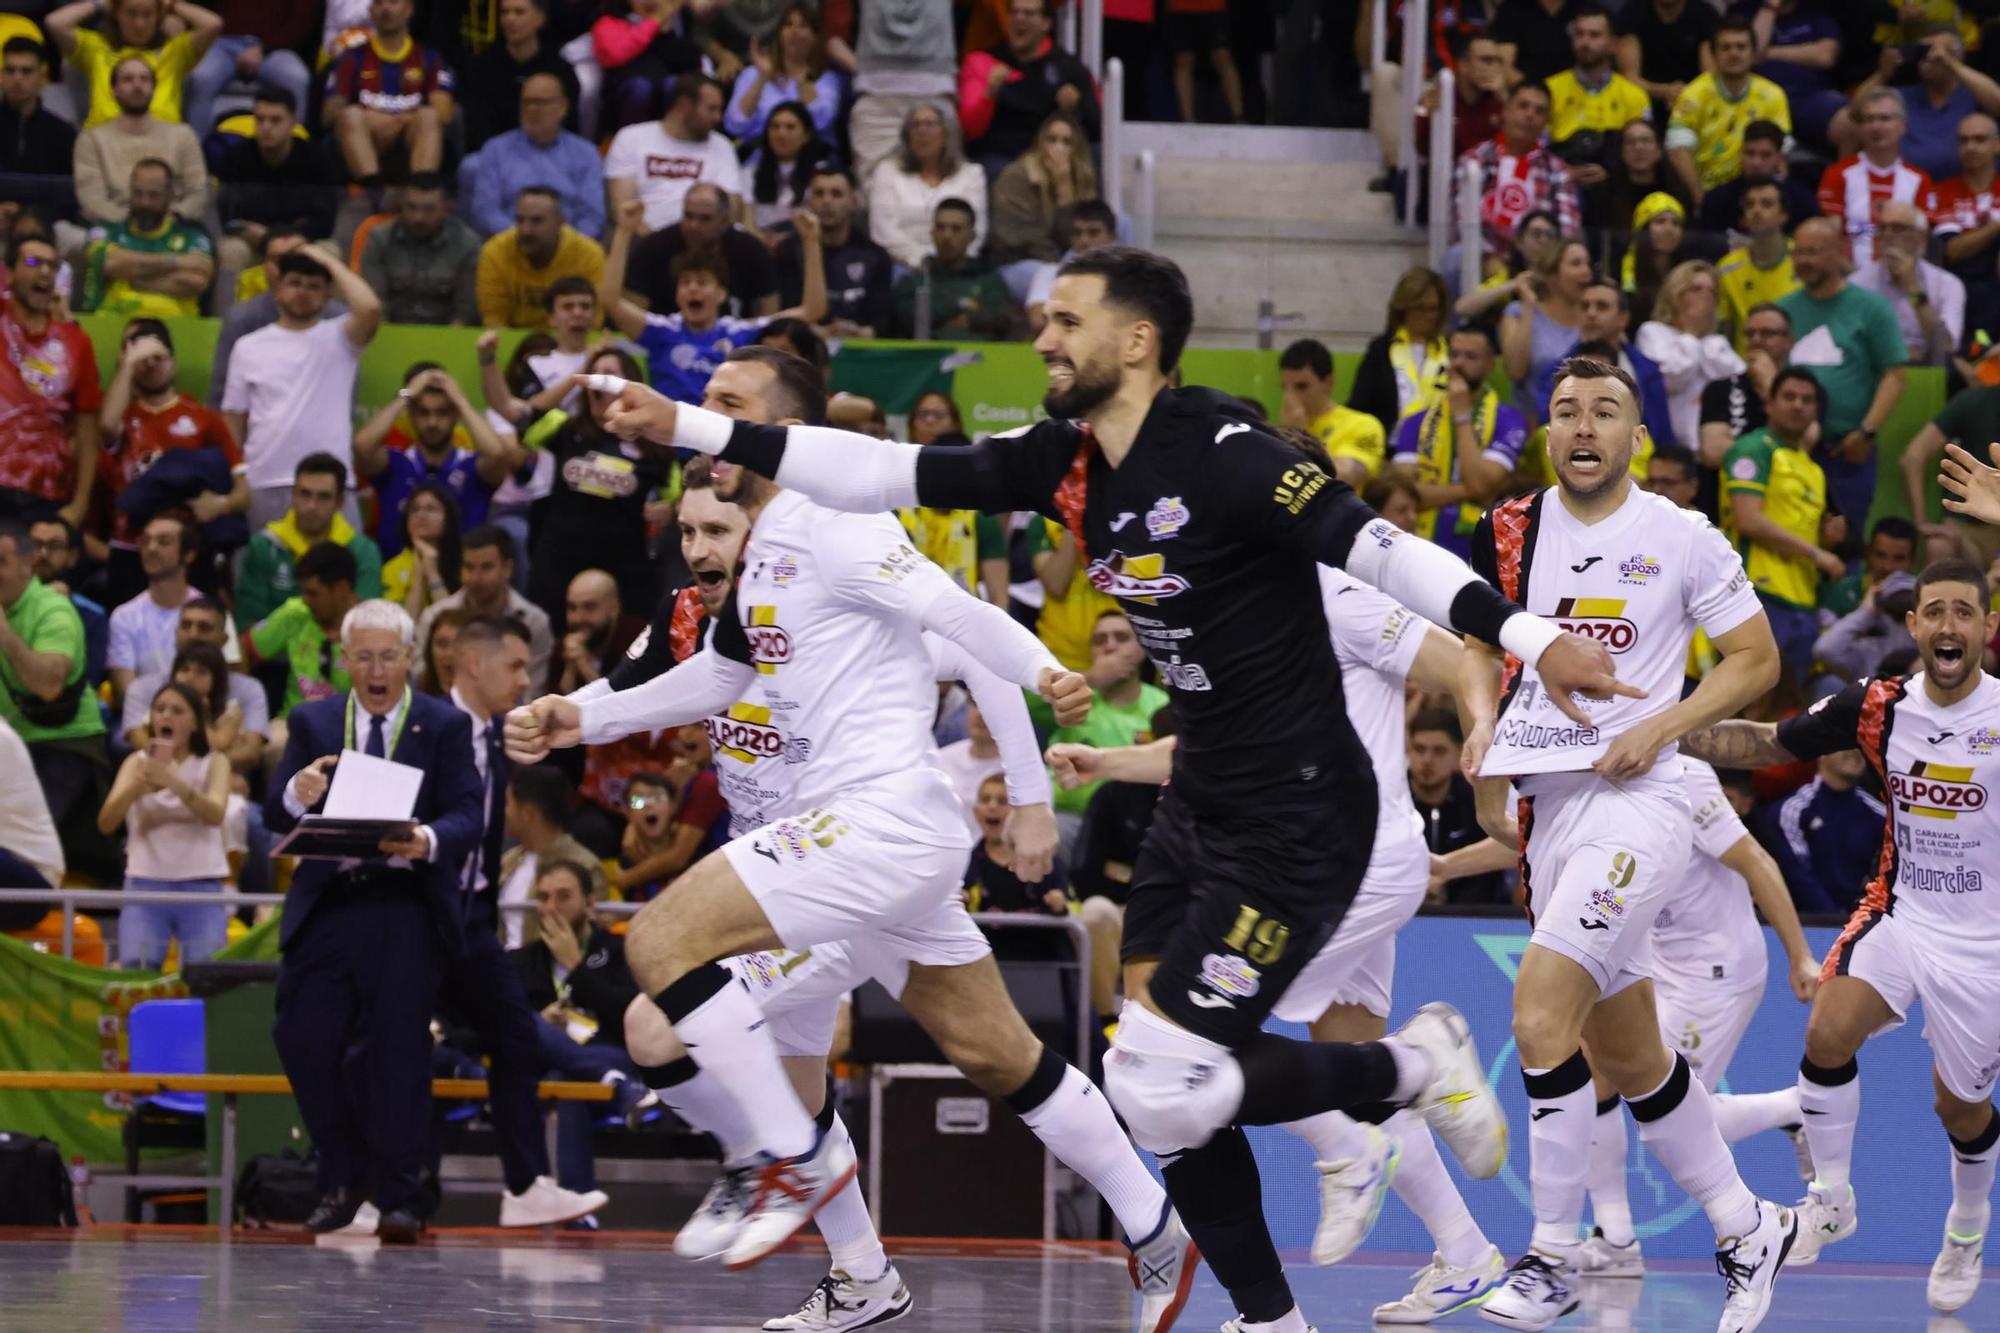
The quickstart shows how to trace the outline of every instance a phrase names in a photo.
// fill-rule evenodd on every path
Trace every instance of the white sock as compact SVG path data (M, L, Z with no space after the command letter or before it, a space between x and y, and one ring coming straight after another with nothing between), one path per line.
M1753 1094L1710 1094L1718 1129L1726 1143L1734 1143L1768 1130L1799 1125L1805 1120L1797 1086L1770 1092Z
M1569 1260L1579 1244L1595 1105L1589 1068L1580 1051L1553 1070L1523 1068L1531 1113L1529 1132L1531 1197L1535 1219L1531 1247L1554 1259Z
M1277 1320L1266 1323L1240 1322L1240 1327L1247 1333L1313 1333L1312 1327L1306 1322L1299 1307L1295 1307Z
M1135 1243L1149 1238L1161 1223L1167 1200L1161 1185L1144 1166L1104 1095L1081 1071L1066 1065L1060 1084L1042 1103L1020 1114L1023 1121L1065 1165L1089 1181L1111 1207L1127 1237Z
M1805 1130L1814 1162L1816 1184L1836 1191L1850 1183L1851 1161L1860 1103L1858 1067L1852 1060L1844 1069L1827 1070L1803 1061L1797 1087Z
M1758 1201L1743 1182L1732 1156L1717 1129L1707 1090L1691 1073L1682 1057L1676 1054L1672 1068L1659 1087L1630 1103L1643 1142L1689 1196L1705 1208L1719 1240L1748 1235L1758 1224Z
M1960 1238L1983 1235L1990 1219L1990 1195L1994 1184L1996 1163L1996 1136L2000 1136L2000 1115L1996 1117L1978 1138L1969 1142L1951 1138L1953 1202L1947 1216L1946 1229Z
M1343 1112L1329 1111L1300 1120L1284 1123L1280 1127L1305 1140L1312 1148L1317 1162L1330 1162L1355 1159L1367 1150L1368 1140L1364 1128Z
M1478 1262L1490 1248L1490 1242L1472 1217L1441 1158L1430 1130L1420 1115L1401 1110L1382 1127L1400 1143L1401 1157L1391 1185L1398 1197L1418 1217L1432 1237L1436 1249L1450 1265L1467 1266Z
M691 1058L729 1090L748 1119L751 1137L759 1149L781 1159L810 1153L817 1137L812 1117L806 1113L789 1083L764 1016L746 988L730 976L724 985L682 1015L662 1005Z
M869 1213L858 1175L822 1205L814 1221L830 1252L832 1267L863 1283L882 1276L889 1266L889 1261ZM836 1115L826 1137L830 1141L852 1145L851 1137L843 1121Z
M1397 1070L1397 1082L1389 1101L1406 1105L1418 1096L1429 1081L1433 1072L1430 1059L1421 1049L1391 1037L1382 1039L1381 1044L1390 1051Z
M749 1119L728 1089L713 1075L697 1067L693 1077L666 1087L650 1084L662 1103L687 1124L717 1139L725 1165L745 1161L757 1151L757 1143L751 1131Z
M1594 1121L1587 1178L1588 1192L1593 1220L1611 1245L1628 1246L1635 1240L1627 1191L1628 1142L1625 1110L1621 1100L1614 1096L1599 1103Z

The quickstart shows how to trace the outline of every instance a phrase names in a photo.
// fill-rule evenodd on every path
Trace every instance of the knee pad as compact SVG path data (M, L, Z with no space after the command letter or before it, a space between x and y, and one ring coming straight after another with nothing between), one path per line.
M1129 1128L1135 1145L1160 1156L1203 1146L1218 1131L1235 1122L1244 1094L1244 1073L1235 1058L1220 1048L1175 1052L1168 1043L1143 1040L1147 1034L1134 1032L1133 1005L1127 1005L1127 1015L1105 1059L1105 1092Z

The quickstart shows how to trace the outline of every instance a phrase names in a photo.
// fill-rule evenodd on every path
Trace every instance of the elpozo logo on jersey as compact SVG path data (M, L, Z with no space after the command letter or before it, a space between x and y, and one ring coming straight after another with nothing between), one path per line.
M1563 630L1598 641L1614 655L1626 652L1637 642L1637 627L1623 615L1627 604L1623 598L1561 598L1552 617Z
M1184 577L1164 572L1164 556L1157 554L1127 555L1114 549L1108 556L1092 560L1086 575L1092 587L1110 596L1150 603L1182 593L1190 586Z
M1892 772L1888 775L1889 792L1902 812L1951 821L1961 812L1977 812L1987 804L1987 789L1973 780L1974 768L1937 765L1919 761L1913 764L1910 773Z
M1662 573L1660 561L1655 557L1644 555L1631 555L1621 561L1619 567L1619 583L1644 586Z
M726 715L708 717L704 722L712 746L717 753L747 764L779 756L784 748L783 735L770 724L771 711L768 707L738 702L732 705Z
M772 606L752 606L750 623L743 627L756 668L760 674L774 674L778 667L790 661L792 653L792 643L787 632L776 623L776 608Z

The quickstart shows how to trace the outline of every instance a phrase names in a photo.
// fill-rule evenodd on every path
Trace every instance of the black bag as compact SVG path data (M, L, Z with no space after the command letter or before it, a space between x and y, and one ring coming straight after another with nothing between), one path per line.
M9 688L10 695L21 716L32 725L51 729L68 725L76 717L79 702L87 685L86 675L80 672L77 678L67 683L54 699L45 699L28 691Z
M72 1187L59 1146L51 1140L23 1133L0 1131L0 1225L55 1226L78 1226Z
M303 1224L321 1199L316 1178L316 1162L288 1150L280 1154L253 1155L241 1169L237 1182L236 1209L241 1220L264 1225L275 1223Z

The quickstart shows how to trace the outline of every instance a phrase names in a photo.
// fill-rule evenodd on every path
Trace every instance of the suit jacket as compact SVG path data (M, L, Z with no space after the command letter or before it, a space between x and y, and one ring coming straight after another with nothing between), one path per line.
M625 1045L623 1021L626 1009L640 992L623 955L623 939L601 925L593 925L581 962L569 973L570 1006L589 1014L599 1025L594 1041ZM538 1013L556 999L553 956L538 936L530 936L530 942L510 952L531 1007Z
M430 861L402 870L379 871L407 883L411 893L425 895L446 954L454 957L464 949L466 910L461 878L466 859L479 845L483 831L480 781L469 759L470 718L447 702L413 692L406 720L389 759L424 770L413 817L431 829L437 843ZM276 834L288 833L298 822L285 806L284 792L294 776L316 758L341 752L348 692L298 706L290 714L288 743L265 804L266 825ZM340 891L341 872L336 861L302 861L287 895L281 925L281 949L303 928L324 894ZM357 749L365 740L365 724L357 711Z

